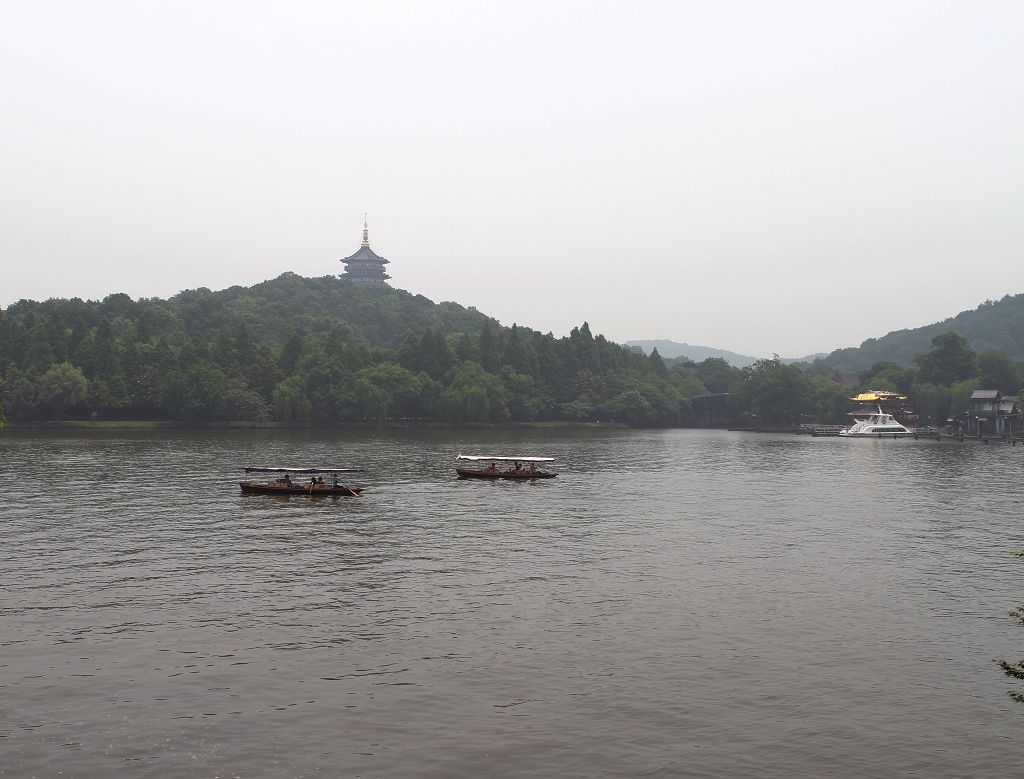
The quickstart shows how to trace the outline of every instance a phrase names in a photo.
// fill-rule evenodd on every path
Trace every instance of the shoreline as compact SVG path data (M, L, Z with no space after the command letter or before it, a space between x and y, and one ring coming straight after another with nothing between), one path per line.
M217 422L187 422L160 420L80 420L14 421L8 420L7 429L12 431L23 430L266 430L299 431L315 429L346 430L403 429L544 429L597 428L630 429L627 424L607 422L580 422L558 421L491 423L451 423L400 421L346 423L326 425L288 425L278 422L221 421Z

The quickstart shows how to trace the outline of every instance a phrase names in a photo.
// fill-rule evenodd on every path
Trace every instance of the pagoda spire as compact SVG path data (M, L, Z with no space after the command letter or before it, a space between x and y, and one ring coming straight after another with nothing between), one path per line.
M360 286L387 287L387 281L390 277L385 271L385 267L390 261L374 252L370 247L368 232L368 222L364 212L364 220L362 242L361 247L353 254L341 260L345 265L345 270L343 276L355 284Z

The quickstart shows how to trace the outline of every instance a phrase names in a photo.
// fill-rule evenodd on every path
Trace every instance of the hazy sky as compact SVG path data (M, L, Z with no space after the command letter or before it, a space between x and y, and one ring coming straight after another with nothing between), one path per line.
M438 301L452 300L560 336L584 320L613 340L666 338L756 354L804 355L944 318L987 299L1024 291L1024 45L1024 2L630 2L400 3L370 2L7 2L0 4L0 303L52 297L169 296L185 288L248 285L290 270L309 277L342 272L338 259L358 249L364 211L369 213L371 246L392 261L393 285Z

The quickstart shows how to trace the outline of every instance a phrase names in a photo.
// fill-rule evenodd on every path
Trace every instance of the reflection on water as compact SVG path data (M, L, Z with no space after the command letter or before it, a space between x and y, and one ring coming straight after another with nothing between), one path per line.
M0 551L0 683L6 716L0 727L0 766L7 776L105 776L126 770L145 775L576 776L1011 775L1020 763L1019 715L991 658L1024 654L1006 612L1021 598L1021 563L1005 553L1020 546L1022 448L928 442L825 439L686 431L563 431L271 432L30 434L7 430L0 439L4 543ZM241 496L236 483L244 464L360 465L366 494L348 500ZM562 477L529 483L457 481L454 455L482 451L557 456Z

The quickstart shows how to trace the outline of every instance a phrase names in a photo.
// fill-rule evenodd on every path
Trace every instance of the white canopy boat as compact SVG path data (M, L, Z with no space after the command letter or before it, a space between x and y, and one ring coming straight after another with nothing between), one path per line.
M459 478L494 479L531 479L552 478L558 476L556 472L537 467L541 464L553 462L555 458L526 456L477 456L460 454L456 459L460 461L468 461L480 464L472 466L455 465Z

